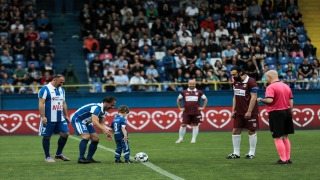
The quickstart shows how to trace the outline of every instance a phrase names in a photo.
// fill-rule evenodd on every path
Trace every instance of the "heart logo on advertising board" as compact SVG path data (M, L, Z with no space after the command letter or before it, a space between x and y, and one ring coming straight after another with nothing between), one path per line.
M113 111L115 112L109 113L106 115L112 117L112 119L111 117L109 122L107 119L106 117L105 119L105 123L104 121L105 127L109 130L113 130L110 128L111 122L112 124L113 119L118 112L117 111Z
M36 132L40 131L39 130L38 127L40 122L39 118L40 115L34 113L30 113L25 116L26 125L31 129Z
M127 117L127 124L132 128L136 130L140 130L142 129L149 124L150 120L150 114L146 111L141 111L137 113L131 110Z
M22 122L23 119L22 119L21 115L17 114L13 114L9 115L5 114L0 114L0 129L8 133L12 133L13 132L21 126Z
M266 124L269 126L268 113L266 110L267 109L263 109L260 113L261 120Z
M182 118L183 111L180 111L179 116L180 121L182 124L183 120L183 116ZM205 112L201 111L201 115L202 117L201 122L203 122L204 117L204 113ZM193 127L191 125L187 125L187 128L192 129ZM202 124L200 123L197 125L199 126Z
M206 116L207 120L213 127L218 128L216 129L222 128L228 124L231 120L231 112L228 110L222 110L218 111L214 110L209 110L208 112L207 110Z
M293 108L292 112L293 120L294 124L295 124L300 127L304 127L308 125L314 118L314 112L313 110L309 108L305 108L301 110L296 108Z
M164 129L168 129L174 125L177 121L178 116L176 112L174 111L168 111L164 112L160 111L156 111L152 113L152 119L153 123L159 127L159 128ZM167 124L166 126L162 124Z
M320 108L317 113L318 117L319 121L320 119Z

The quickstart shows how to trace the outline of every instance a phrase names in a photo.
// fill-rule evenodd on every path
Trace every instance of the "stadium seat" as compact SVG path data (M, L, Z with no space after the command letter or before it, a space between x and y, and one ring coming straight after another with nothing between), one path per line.
M279 60L278 60L280 64L285 65L283 64L288 64L290 60L289 59L288 57L281 57L283 58L279 58Z
M276 66L278 65L275 64L268 64L269 66L269 70L276 70Z
M155 52L156 61L157 60L161 60L162 62L163 57L166 55L165 52Z
M266 57L265 59L265 63L269 65L272 64L276 64L276 58L274 57Z
M44 32L46 31L42 32L39 32L40 40L45 40L49 39L50 35L49 37L49 32Z
M304 48L305 44L305 42L301 42L299 43L301 47L302 50Z
M24 55L22 54L15 54L14 57L15 61L24 61L25 59L24 60Z
M284 72L285 73L287 69L288 65L286 64L282 64L281 66L282 72Z
M157 58L156 63L157 67L163 67L163 64L162 60L158 59Z
M15 61L15 64L16 66L21 65L23 69L26 67L26 62L22 61Z
M33 63L37 69L38 67L39 69L39 65L40 66L38 61L28 61L27 67L30 67L30 63L31 65Z
M296 32L298 35L302 34L306 34L305 30L303 26L299 27L295 27Z
M100 82L94 82L93 84L94 88L94 92L102 92L102 83Z
M246 36L244 36L245 42L246 43L248 43L249 38L253 36L244 35Z
M5 36L8 40L9 38L9 33L7 32L1 32L0 35L0 37Z
M311 65L313 64L313 60L314 60L318 58L315 56L309 56L307 57Z
M227 71L229 74L232 68L233 67L235 66L233 65L228 64L226 67L227 69Z
M153 23L148 23L149 30L150 28L151 30Z
M306 42L307 38L308 37L304 34L300 34L299 36L298 34L298 39L299 43L304 42Z
M213 14L212 16L212 20L215 22L220 19L221 19L221 15L219 14Z
M99 55L96 53L88 53L87 55L87 59L89 63L93 60L96 55Z
M275 15L276 19L278 19L282 17L282 13L281 12L277 12Z
M210 62L211 66L214 66L217 60L219 60L222 64L222 62L221 58L210 58Z
M297 56L293 58L292 59L292 63L295 64L301 64L303 62L303 58L298 56Z

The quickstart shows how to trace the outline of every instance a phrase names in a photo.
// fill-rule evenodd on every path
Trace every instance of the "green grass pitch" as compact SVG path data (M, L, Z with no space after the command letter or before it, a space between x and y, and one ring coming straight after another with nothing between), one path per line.
M197 143L191 144L191 133L186 133L183 144L174 144L178 137L178 133L160 133L138 134L129 134L130 139L131 157L140 152L144 152L148 154L151 163L170 173L187 180L236 179L238 180L243 179L287 179L291 180L296 179L320 179L320 158L318 155L320 151L319 141L320 133L317 129L308 131L298 131L290 137L292 148L291 158L294 164L290 165L270 165L270 163L278 160L278 155L269 131L259 131L256 155L256 159L243 159L244 155L248 152L249 146L249 142L247 133L242 133L241 152L241 158L228 160L224 158L233 151L230 132L200 132L197 139ZM160 180L169 178L140 163L128 164L114 164L114 154L102 148L98 148L94 158L103 162L100 164L77 164L78 152L78 141L74 139L69 138L63 153L72 160L69 162L58 161L55 163L45 163L41 142L41 137L35 136L2 136L0 139L0 179L3 180L9 179L18 180L22 179L31 180L71 179L76 180L115 179L150 180ZM115 149L115 142L109 142L101 136L100 145L109 148ZM58 136L52 136L50 152L53 157L57 146L57 140Z

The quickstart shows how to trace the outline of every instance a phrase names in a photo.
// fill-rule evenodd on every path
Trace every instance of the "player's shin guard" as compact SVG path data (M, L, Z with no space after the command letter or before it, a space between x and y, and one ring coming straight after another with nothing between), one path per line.
M50 157L49 148L50 150L50 138L44 137L43 136L42 143L43 149L45 153L45 155L46 157L44 158Z
M57 150L56 155L58 155L62 154L62 151L66 143L68 138L65 138L61 136L60 137L58 140L58 146Z
M179 133L179 139L181 139L182 140L186 132L186 127L184 127L180 126Z
M235 154L239 156L240 156L240 149L241 135L232 135L232 139L234 150L233 154Z
M84 158L84 155L86 151L87 145L89 140L85 139L82 139L79 144L79 150L80 154L79 158L82 159Z
M249 138L250 150L248 154L251 155L253 155L254 157L256 148L257 140L257 134L256 133L252 135L249 135Z
M99 141L91 141L90 145L89 146L87 158L87 160L91 160L97 149L97 147L99 143Z

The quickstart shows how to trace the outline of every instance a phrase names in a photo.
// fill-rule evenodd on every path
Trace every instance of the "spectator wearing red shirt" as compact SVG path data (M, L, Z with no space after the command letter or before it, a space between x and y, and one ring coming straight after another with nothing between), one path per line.
M233 4L235 3L230 3L230 5L225 7L225 15L229 14L231 11L232 10L235 12L237 12L237 7Z
M207 28L210 28L212 33L213 32L215 31L215 26L213 20L212 22L212 17L210 16L208 16L207 20L203 21L200 25L201 29L201 34L203 34L204 30L205 32Z
M34 28L33 27L29 27L29 31L25 33L25 40L28 42L34 41L38 40L40 36L39 36L38 32L34 31Z
M53 80L53 76L51 75L49 71L45 71L44 75L41 79L41 85L45 85L52 81Z
M99 52L100 48L99 42L95 39L94 39L92 34L90 34L86 40L84 42L84 49L85 57L88 53Z

